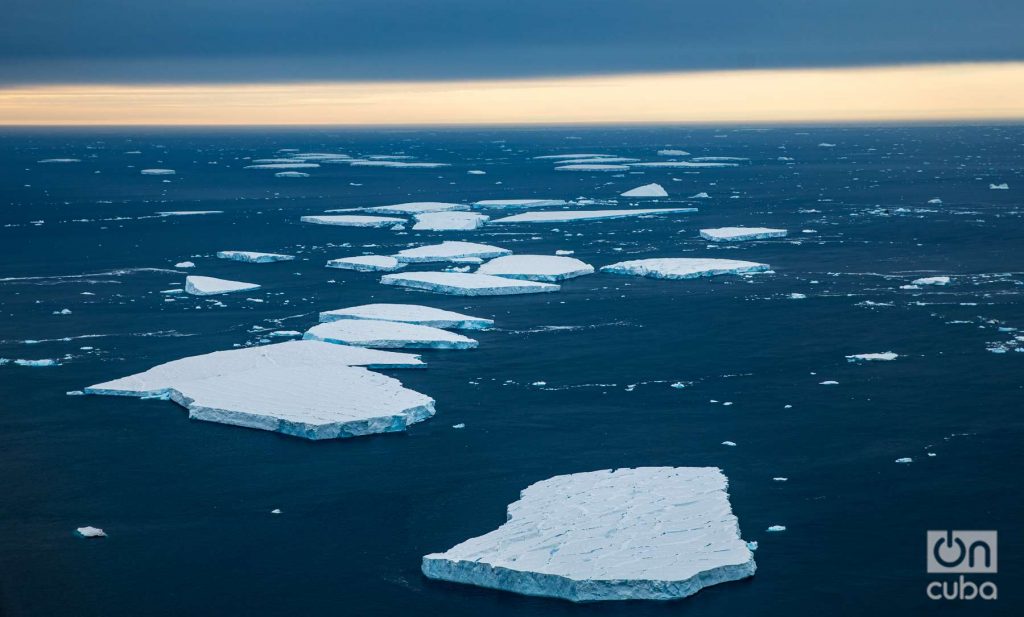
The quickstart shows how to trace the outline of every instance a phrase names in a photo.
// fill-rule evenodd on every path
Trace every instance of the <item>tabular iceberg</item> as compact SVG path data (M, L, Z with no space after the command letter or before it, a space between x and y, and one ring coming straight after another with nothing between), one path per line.
M698 258L656 258L626 261L602 267L600 271L611 273L663 279L688 279L726 274L740 274L766 272L771 268L768 264L737 260Z
M716 242L729 242L753 240L786 237L788 230L780 229L753 227L721 227L723 228L700 229L700 236L705 239Z
M321 323L307 330L303 337L307 340L316 340L345 345L375 348L419 348L442 349L469 349L479 346L476 340L435 327L403 322L363 319L341 319Z
M265 263L294 260L295 256L291 255L243 251L230 251L218 251L215 255L219 258L252 263Z
M659 184L655 183L640 186L622 193L621 194L622 197L667 197L668 195L667 191Z
M563 280L594 273L594 268L579 259L563 256L529 255L511 255L494 259L482 265L477 269L477 273L498 276L513 279L531 280L545 282L557 282Z
M532 595L583 601L652 599L669 600L689 596L708 586L752 576L757 568L751 551L740 535L738 523L729 503L727 478L716 468L685 468L657 467L598 471L559 476L528 486L508 509L506 522L487 534L467 540L445 552L425 555L421 567L426 577Z
M434 212L415 215L416 222L412 229L418 231L453 231L474 230L484 226L490 217L481 214L466 212Z
M439 244L416 247L400 251L395 256L401 263L422 263L451 261L464 258L475 258L488 259L502 256L510 255L513 251L494 246L469 242L453 241L446 241Z
M383 276L380 282L386 285L393 285L453 295L474 296L512 295L534 293L554 292L560 289L559 285L539 282L515 280L502 277L473 273L436 272L416 272L401 274L391 274Z
M682 208L640 209L623 210L559 211L529 212L510 216L490 221L495 224L514 223L555 223L570 222L580 220L595 220L659 214L696 212L697 208L686 207Z
M190 276L186 277L185 292L194 295L212 295L245 291L249 291L258 289L262 286L256 284L202 276Z
M344 319L367 319L408 323L440 328L463 329L485 329L493 326L493 320L475 317L432 307L410 304L381 304L364 305L322 312L319 315L319 321L323 323Z
M299 221L303 222L317 224L356 227L390 227L399 224L406 223L405 219L394 217L371 216L349 215L312 215L310 216L302 216Z
M394 271L405 267L405 264L398 261L395 257L378 255L366 255L364 256L358 256L334 259L327 262L326 266L330 268L345 269L364 272L385 271Z
M464 211L469 210L469 206L457 203L439 202L408 202L399 204L362 208L362 211L380 214L403 214L412 215L436 212L459 211Z

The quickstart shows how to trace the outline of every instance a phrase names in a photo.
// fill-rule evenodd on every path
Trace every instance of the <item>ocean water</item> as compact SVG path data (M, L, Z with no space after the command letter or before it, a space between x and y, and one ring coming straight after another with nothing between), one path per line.
M12 616L215 615L735 615L976 613L1018 615L1024 612L1021 469L1024 390L1024 240L1024 127L742 129L661 128L452 130L6 131L0 137L0 358L60 361L52 367L0 365L0 614ZM710 588L682 601L579 605L427 580L419 573L419 558L495 528L522 488L553 475L610 468L661 465L722 467L744 539L759 541L756 577ZM305 330L319 311L372 302L417 302L495 319L476 350L425 352L428 370L389 372L437 401L437 416L398 434L321 443L192 420L173 402L64 394L183 356L260 343L270 329ZM376 275L323 268L328 259L371 252L384 254L443 239L469 239L532 254L568 250L594 266L644 257L720 257L770 263L773 274L671 282L600 274L567 281L559 294L464 299L381 286ZM468 201L504 198L608 199L650 181L662 184L672 196L657 206L692 205L699 213L547 225L495 226L472 232L401 232L301 224L298 217L330 209L414 201ZM935 602L926 598L925 533L931 529L999 530L998 601ZM451 165L429 170L323 166L301 179L275 178L272 171L243 169L249 159L277 157L279 148L359 154L403 154ZM730 169L646 169L623 174L558 172L544 154L607 153L653 161L663 148L750 159ZM162 296L185 280L184 259L197 263L192 273L260 283L259 291L208 298ZM789 238L716 247L698 238L698 229L733 225L786 227ZM223 249L294 253L297 261L258 265L213 258ZM845 355L892 350L901 356L893 362L848 363ZM951 275L951 285L900 289L918 277ZM110 537L86 542L72 532L85 524L104 528ZM221 210L221 214L161 217L156 211ZM142 168L175 168L175 176L143 176ZM46 158L78 158L78 163L37 164Z

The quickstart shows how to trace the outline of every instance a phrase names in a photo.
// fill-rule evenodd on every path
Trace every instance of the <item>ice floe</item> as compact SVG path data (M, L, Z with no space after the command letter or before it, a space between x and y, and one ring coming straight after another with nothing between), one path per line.
M73 163L77 163L81 162L80 159L74 158L51 158L47 159L43 159L36 162L42 164L50 164Z
M294 171L282 171L274 174L277 178L306 178L310 177L310 174L302 172Z
M520 279L547 282L554 282L594 273L594 268L580 260L571 257L563 256L531 255L510 255L491 260L477 268L477 273L499 276L514 279Z
M679 208L602 210L581 211L577 210L530 212L513 215L490 221L495 224L518 223L556 223L586 220L595 220L621 218L625 217L679 213L696 212L697 208Z
M513 252L499 247L483 244L458 241L446 241L439 244L420 246L399 251L395 256L401 263L420 263L443 262L457 260L463 258L476 258L487 259L509 255Z
M518 208L550 207L567 205L568 201L557 199L495 199L491 200L483 200L474 202L473 207L485 209Z
M76 534L84 538L100 538L107 537L107 535L103 529L92 526L84 526L76 529Z
M445 552L425 555L421 567L424 574L431 578L532 595L579 601L620 600L667 600L687 597L708 586L749 577L757 570L752 552L740 536L739 525L729 502L727 478L716 468L683 468L655 467L598 471L558 476L533 484L521 492L519 500L508 506L507 520L495 530L463 542Z
M387 285L393 285L451 295L474 296L510 295L534 293L554 292L560 289L559 285L532 281L515 280L502 277L476 273L438 272L412 272L414 273L392 274L382 276L380 283Z
M639 276L662 279L689 279L701 277L708 277L726 274L744 274L770 271L770 265L748 261L702 258L654 258L619 262L601 268L601 272Z
M660 161L658 162L650 162L632 163L628 166L639 168L714 168L737 167L738 163L716 162L691 162L685 161L681 162L673 161Z
M381 271L388 272L397 270L403 268L406 264L400 262L395 257L378 255L365 255L333 259L328 261L326 266L330 268L344 269L365 272L372 272Z
M460 231L477 229L484 226L490 217L480 214L468 212L433 212L414 215L416 222L412 229L416 231Z
M261 286L257 284L243 282L203 276L189 276L186 278L185 289L186 292L193 295L212 295L245 291L258 290Z
M346 319L365 319L400 322L441 328L460 329L485 329L493 326L493 320L466 315L451 311L421 305L380 303L363 305L321 312L319 316L319 322L329 322Z
M1008 190L1010 186L1006 183L995 184L994 183L989 185L990 190Z
M269 170L286 170L307 169L320 168L320 164L315 163L291 162L289 163L277 163L257 164L245 166L244 169Z
M934 276L932 277L927 277L916 279L912 281L912 285L925 285L944 286L950 284L952 278L948 276Z
M406 322L365 319L339 319L321 323L307 330L303 337L307 340L316 340L344 345L374 348L418 348L441 349L474 349L478 344L476 340L439 328Z
M239 251L229 250L227 251L219 251L215 254L219 258L251 263L268 263L280 261L287 261L294 260L295 256L291 255L245 251Z
M723 227L721 228L701 229L699 233L702 238L715 242L731 242L785 237L788 231L784 229L779 229L755 227Z
M351 167L377 167L407 169L430 169L450 166L446 163L428 162L407 162L388 160L355 160L351 162Z
M151 168L149 169L142 169L140 172L141 175L175 175L176 171L172 169Z
M311 215L300 217L301 222L325 225L331 225L355 227L370 227L374 228L389 227L405 223L405 219L394 217L374 216L352 215Z
M361 208L362 211L378 214L402 214L411 215L437 212L460 211L465 211L471 208L463 204L444 202L408 202L398 204Z
M885 352L847 355L846 358L849 362L872 361L891 361L896 359L900 356L896 353L891 351Z
M598 172L608 172L629 171L628 165L605 164L571 164L555 167L555 170L562 171Z
M675 149L664 149L657 151L657 155L662 156L687 156L691 154L687 151Z
M648 198L657 197L667 197L668 195L667 191L659 184L655 183L644 185L621 193L621 197L644 197Z

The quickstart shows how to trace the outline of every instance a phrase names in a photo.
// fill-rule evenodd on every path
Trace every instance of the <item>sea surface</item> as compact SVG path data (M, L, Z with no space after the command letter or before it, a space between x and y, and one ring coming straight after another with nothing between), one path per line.
M5 616L242 615L648 616L803 615L1024 614L1024 495L1020 483L1024 446L1024 244L1024 126L712 129L656 128L450 130L10 130L0 133L0 359L0 485L0 614ZM755 577L712 587L681 601L575 604L428 580L419 572L420 558L496 528L522 488L557 474L636 466L720 466L745 540L759 542ZM174 402L65 394L181 357L270 341L270 330L306 330L321 311L372 302L415 302L495 319L474 351L425 351L428 370L388 372L436 401L437 416L398 434L319 442L192 420ZM381 286L377 275L324 268L327 259L369 253L387 254L444 239L465 239L541 255L564 249L596 267L646 257L714 257L768 262L770 274L670 281L598 273L565 282L559 294L461 298ZM417 232L307 225L298 218L330 209L420 201L532 198L617 200L592 207L698 207L698 213L573 223L494 226L471 232ZM998 575L972 577L998 583L999 600L931 601L924 592L929 581L948 579L925 572L926 530L999 530ZM749 159L729 168L566 172L540 155L599 152L655 162L661 149ZM281 157L281 150L405 156L450 166L415 170L324 164L305 178L277 178L272 171L243 169L252 159ZM202 298L159 293L183 285L187 273L260 283L258 291ZM698 237L699 228L765 225L789 230L787 238L716 247ZM296 254L293 262L251 264L214 258L219 249ZM655 181L671 195L658 201L618 198L619 193ZM900 356L889 362L848 362L847 355L890 351ZM950 285L903 288L917 278L950 275ZM106 539L78 539L73 531L88 524L105 529ZM215 210L220 214L160 217L159 211ZM175 176L141 175L144 168L174 168ZM56 366L20 366L18 360L57 360ZM37 163L51 158L76 158L77 163Z

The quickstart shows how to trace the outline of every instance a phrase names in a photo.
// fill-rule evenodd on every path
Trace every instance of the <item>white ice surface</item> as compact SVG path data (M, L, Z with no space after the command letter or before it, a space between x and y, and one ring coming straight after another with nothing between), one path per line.
M436 212L415 215L416 222L412 229L416 231L457 231L474 230L484 226L490 217L480 214L468 212Z
M602 267L600 271L616 274L631 275L663 279L688 279L726 274L743 274L769 271L770 266L766 264L739 260L698 258L656 258L626 261Z
M150 168L152 169L142 169L140 172L141 175L175 175L176 171L172 169Z
M555 170L564 171L599 172L629 171L629 167L625 165L607 164L572 164L555 167Z
M445 202L409 202L398 204L361 208L362 211L378 214L401 214L412 215L436 212L459 211L465 211L471 208L467 205Z
M493 326L493 320L475 317L451 311L421 305L407 304L388 304L381 303L363 305L321 312L319 316L319 322L329 322L345 319L368 319L401 322L442 328L461 329L485 329Z
M341 319L318 324L307 330L303 336L304 340L317 340L344 345L374 348L417 348L440 349L469 349L477 347L478 343L473 339L435 327L403 322L366 319Z
M942 286L947 285L951 282L951 278L948 276L935 276L931 277L928 277L916 279L912 281L912 284L917 285L929 285Z
M378 255L363 255L329 260L326 265L331 268L345 269L365 272L386 271L384 272L394 271L405 267L405 264L398 261L395 257Z
M405 219L394 217L351 215L312 215L310 216L303 216L299 219L302 222L327 225L332 225L356 227L390 227L399 224L406 223Z
M229 250L227 251L218 251L216 255L219 258L252 263L265 263L294 260L296 256L290 255L258 252Z
M190 294L195 295L212 295L245 291L249 291L258 289L262 286L256 284L210 277L193 275L186 278L185 291Z
M697 212L696 208L685 208L636 209L624 210L602 210L582 211L576 210L533 212L522 213L494 220L490 222L496 224L513 223L557 223L584 220L592 220L609 219L636 216L678 213Z
M421 263L450 261L461 258L474 257L486 259L512 254L509 250L494 246L476 243L456 241L446 241L439 244L420 246L400 251L395 256L401 263Z
M788 231L784 229L779 229L755 227L722 227L723 228L700 229L700 236L705 239L716 242L731 242L785 237Z
M451 295L474 296L511 295L533 293L555 292L560 289L560 285L529 281L517 280L477 273L435 272L413 272L409 273L384 275L380 282L387 285L393 285Z
M849 362L870 361L891 361L896 359L900 356L896 353L888 350L887 352L847 355L846 358Z
M511 208L509 209L522 208L549 207L567 205L568 201L557 199L494 199L492 200L482 200L473 203L473 207L485 209L492 209Z
M621 193L621 197L667 197L668 195L667 191L659 184L655 183L644 185Z
M477 273L499 276L507 278L539 281L544 282L556 282L593 273L595 269L581 260L565 256L529 255L511 255L494 259L482 265L477 269Z

